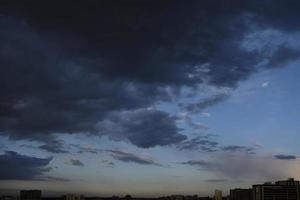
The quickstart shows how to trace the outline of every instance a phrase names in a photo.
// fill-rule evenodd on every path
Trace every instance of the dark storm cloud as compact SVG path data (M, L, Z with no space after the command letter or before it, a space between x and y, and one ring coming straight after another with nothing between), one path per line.
M298 158L294 155L285 155L281 154L279 155L274 155L275 158L281 160L294 160Z
M53 180L56 178L44 175L52 169L48 166L52 158L40 158L22 155L16 152L10 151L5 151L5 153L0 155L0 180Z
M139 110L126 111L114 113L110 114L106 119L98 123L97 126L99 130L102 134L107 135L115 140L122 140L129 141L133 144L139 147L146 148L153 147L157 145L161 145L161 146L173 144L178 143L186 139L185 135L180 134L180 129L176 125L175 119L165 112L157 110L147 109L137 109Z
M44 142L41 148L53 152L64 151L59 147L45 142L45 137L54 133L86 133L103 135L99 128L104 123L113 124L115 128L105 126L105 134L114 139L128 141L137 146L145 148L178 143L185 139L172 120L166 113L158 111L148 111L144 109L159 102L170 100L169 88L178 90L183 86L194 88L201 84L205 84L216 87L234 89L240 81L247 79L250 75L263 69L278 67L287 62L299 58L299 49L294 46L292 40L278 40L284 43L274 43L273 37L268 37L262 41L270 41L263 44L250 34L263 33L265 29L276 30L283 39L288 34L297 39L300 3L296 1L246 1L222 1L210 0L185 2L181 1L94 1L80 2L66 1L57 3L50 1L31 1L0 1L0 8L0 130L14 139L32 139ZM219 94L194 104L182 105L189 111L196 112L225 100L228 94ZM125 112L132 121L124 119ZM124 135L116 128L124 129Z
M134 163L144 165L149 165L162 166L162 165L149 158L142 157L138 155L131 153L126 152L117 150L107 150L108 153L116 160L118 160L124 162Z
M71 165L76 166L83 167L84 165L80 160L76 159L70 159L70 163Z
M0 109L0 126L2 131L14 139L35 139L46 143L40 147L49 151L54 145L47 141L50 133L71 133L86 132L95 133L95 124L107 113L116 110L129 109L149 105L156 99L164 99L164 91L160 88L154 87L150 85L131 83L117 80L111 81L106 79L100 75L89 72L81 66L72 63L66 63L58 58L56 54L50 50L49 43L41 39L37 34L33 33L31 28L26 25L12 19L0 19L1 32L0 30L1 50L2 61L1 68L1 92L2 92L0 104L4 109Z
M287 1L283 0L275 1L264 0L260 1L253 1L251 4L251 8L249 8L259 14L261 22L260 24L263 25L263 24L267 24L275 28L276 28L288 31L292 31L299 30L299 28L297 25L300 19L300 16L298 10L300 6L300 2L296 0L289 0Z

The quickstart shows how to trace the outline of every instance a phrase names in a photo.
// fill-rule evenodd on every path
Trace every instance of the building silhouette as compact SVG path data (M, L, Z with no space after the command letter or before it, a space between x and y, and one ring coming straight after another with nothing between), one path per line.
M170 200L185 200L185 196L183 195L171 195L170 198Z
M252 200L252 190L251 188L247 189L242 189L238 188L236 189L231 189L230 191L230 195L229 199L232 200Z
M21 190L20 193L20 200L41 200L42 193L41 190Z
M206 197L199 197L198 200L210 200L212 199L208 196Z
M291 179L280 181L278 181L274 183L267 183L263 184L253 185L252 189L253 193L253 200L300 200L299 185L299 181L295 181L293 178L289 178Z
M13 196L4 195L0 197L0 200L19 200L17 198Z

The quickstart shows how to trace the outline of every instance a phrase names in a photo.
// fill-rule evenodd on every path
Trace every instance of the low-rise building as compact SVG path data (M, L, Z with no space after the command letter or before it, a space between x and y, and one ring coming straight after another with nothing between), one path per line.
M42 191L40 190L21 190L20 193L20 200L41 200L42 195Z
M242 189L238 188L236 189L231 189L230 192L230 198L228 199L233 200L252 200L252 190L251 188L247 189Z
M75 194L66 194L68 195L63 195L62 198L62 200L84 200L85 199L83 195Z

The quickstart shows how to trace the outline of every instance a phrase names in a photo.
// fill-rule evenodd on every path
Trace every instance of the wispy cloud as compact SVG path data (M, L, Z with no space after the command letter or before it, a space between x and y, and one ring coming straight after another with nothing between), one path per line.
M178 120L179 120L186 123L189 126L194 129L208 129L208 127L204 124L200 122L194 122L194 120L190 117L188 112L181 112L177 114L175 118Z
M134 163L144 165L148 165L161 166L163 165L157 162L156 162L150 158L143 157L139 155L137 155L133 153L126 152L117 150L105 150L116 160L118 160L123 162Z
M84 166L84 162L83 164L80 160L71 158L71 159L68 160L64 163L71 165L79 167L83 167Z
M228 178L231 180L250 179L257 179L261 180L262 178L266 179L283 178L290 175L290 172L286 171L286 167L291 167L287 165L290 163L279 163L278 159L273 159L270 157L260 157L254 156L250 154L246 154L226 155L223 154L212 160L190 160L179 163L185 165L189 165L193 167L197 170L203 170L208 171L212 173L217 176Z
M70 144L70 147L75 148L79 154L88 153L95 154L103 152L103 150L102 149L94 148L90 145L73 144Z
M209 134L200 136L187 140L183 141L175 146L180 150L200 151L205 152L215 152L236 153L241 153L254 154L257 149L257 147L253 146L230 145L224 146L220 145L218 141L215 139L216 135Z
M48 152L53 153L68 153L68 152L65 148L64 146L65 144L63 140L60 140L52 138L50 140L46 140L45 139L44 144L40 145L39 148Z
M278 155L274 155L275 158L281 160L293 160L297 159L297 156L293 155L280 154Z
M113 168L115 165L115 163L109 160L103 160L105 159L101 160L101 161L105 166Z
M269 86L270 82L268 81L266 81L262 83L261 86L263 88L265 88Z
M201 115L206 117L210 117L211 115L211 113L207 112L202 112Z
M231 145L227 146L225 146L220 148L224 151L231 152L243 152L251 154L255 154L254 153L256 149L254 147L248 146Z
M209 97L205 99L203 99L196 103L191 103L186 105L182 105L185 110L191 113L198 113L204 110L205 109L215 105L221 102L222 102L228 98L229 98L229 94L227 91L226 93L222 93Z
M189 140L184 141L178 144L177 147L180 150L188 150L197 151L210 152L214 152L218 150L218 147L219 143L214 139L212 135L202 135L204 136L199 136L195 138L193 138Z
M207 179L203 181L211 183L217 183L228 182L228 179Z
M219 168L218 164L208 161L202 160L191 160L187 161L178 163L180 164L193 166L200 167L201 169L210 170L217 170Z

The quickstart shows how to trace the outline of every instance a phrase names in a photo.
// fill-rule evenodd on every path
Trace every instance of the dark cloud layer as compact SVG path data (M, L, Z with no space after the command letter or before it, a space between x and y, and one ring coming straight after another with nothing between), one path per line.
M299 1L269 1L265 0L243 1L235 0L230 2L213 0L195 1L139 1L135 0L123 1L90 1L82 2L66 1L62 2L44 1L0 1L0 131L14 139L31 139L45 142L40 148L55 153L61 153L65 151L58 142L47 143L47 138L54 133L84 133L106 135L113 139L128 141L139 147L145 148L182 142L186 137L180 132L171 116L162 111L145 109L161 101L170 101L170 91L180 90L184 86L196 88L200 83L220 88L235 88L240 81L247 79L250 75L263 69L278 67L299 57L299 50L289 42L274 43L271 47L264 43L258 41L250 34L261 34L265 36L265 30L277 31L282 39L287 34L298 34L299 11L300 5ZM195 104L182 105L190 112L196 112L220 102L227 98L227 94L221 94L202 100Z
M46 175L46 173L50 171L52 169L48 166L52 158L40 158L22 155L12 151L5 151L5 153L0 155L0 180L54 180L55 178Z

